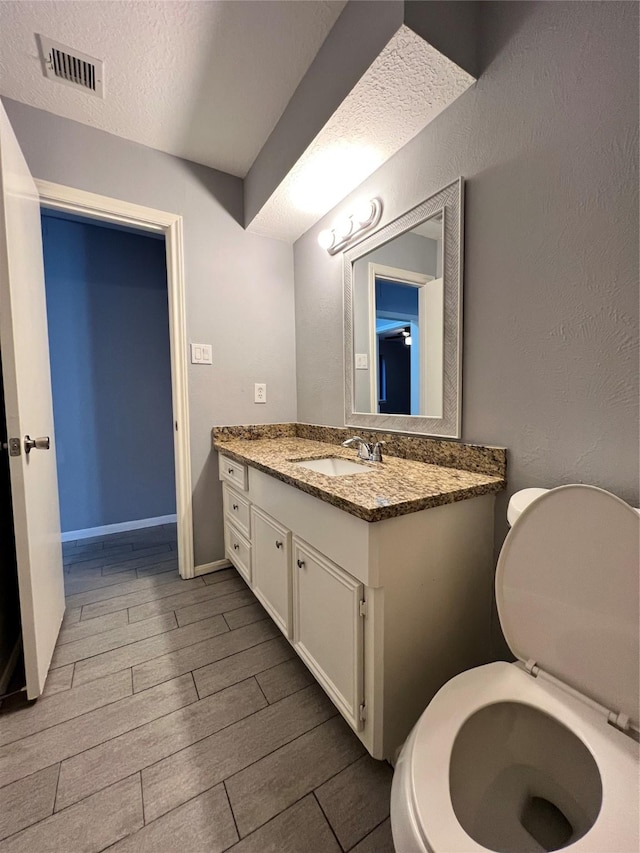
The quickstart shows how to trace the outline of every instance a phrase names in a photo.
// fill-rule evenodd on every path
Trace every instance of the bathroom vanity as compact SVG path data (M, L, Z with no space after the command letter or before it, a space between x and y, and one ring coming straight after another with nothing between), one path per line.
M350 434L344 430L290 424L259 428L218 428L213 431L223 495L225 553L373 757L391 759L433 694L453 675L487 661L490 630L494 494L504 487L504 450L458 445L468 466L486 470L465 470L386 454L383 463L361 463L359 473L329 474L305 466L308 460L356 460L355 453L339 445ZM424 439L423 446L451 455L454 444ZM420 439L398 436L396 451L406 453L408 445L420 446Z

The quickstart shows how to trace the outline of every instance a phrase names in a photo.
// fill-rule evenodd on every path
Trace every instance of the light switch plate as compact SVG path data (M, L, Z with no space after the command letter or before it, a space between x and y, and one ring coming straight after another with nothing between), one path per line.
M191 343L191 364L212 364L212 344L201 344Z
M355 353L355 369L368 369L368 353Z

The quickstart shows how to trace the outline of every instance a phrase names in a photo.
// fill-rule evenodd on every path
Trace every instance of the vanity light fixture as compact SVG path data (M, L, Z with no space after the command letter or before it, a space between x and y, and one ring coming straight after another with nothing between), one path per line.
M375 198L370 200L359 203L352 214L340 218L331 229L322 230L318 236L318 244L332 255L342 250L349 244L362 237L364 233L378 224L382 211L382 203L379 199Z

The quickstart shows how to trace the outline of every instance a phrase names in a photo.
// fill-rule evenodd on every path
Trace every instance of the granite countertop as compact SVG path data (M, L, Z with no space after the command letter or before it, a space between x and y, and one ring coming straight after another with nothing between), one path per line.
M492 473L477 472L389 455L385 455L382 463L371 463L358 460L354 448L345 448L332 442L312 440L294 435L275 435L271 437L243 437L224 432L225 428L213 431L213 447L236 461L249 465L368 522L374 522L477 496L500 492L506 485L504 471ZM337 457L360 462L374 473L329 476L298 466L292 462Z

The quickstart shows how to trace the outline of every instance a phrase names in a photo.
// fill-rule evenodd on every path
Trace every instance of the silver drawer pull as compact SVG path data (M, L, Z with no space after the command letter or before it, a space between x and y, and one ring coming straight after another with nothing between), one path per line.
M297 560L297 564L298 568L302 569L305 565L305 561L298 559Z
M239 550L239 545L236 543L234 543L233 546L234 550Z
M232 506L233 510L237 511L239 507L238 508L238 504L233 504Z
M281 549L283 546L283 542L281 541L277 541L276 540L275 545L277 549Z

